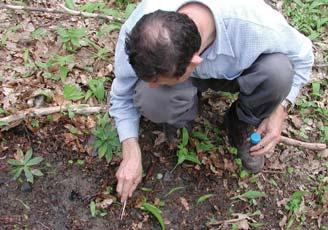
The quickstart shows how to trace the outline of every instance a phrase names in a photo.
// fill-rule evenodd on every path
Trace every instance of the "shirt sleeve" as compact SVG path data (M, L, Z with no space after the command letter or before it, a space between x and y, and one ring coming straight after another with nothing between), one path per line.
M291 89L289 93L286 98L289 101L294 104L299 94L301 89L304 85L310 81L311 72L314 61L314 57L312 49L312 42L308 38L286 23L286 25L281 27L278 31L276 30L272 31L267 35L273 37L273 47L277 47L272 51L276 52L280 52L286 54L293 65L294 75Z
M114 118L120 141L122 142L126 139L134 137L138 137L140 114L137 110L134 105L133 99L135 86L138 80L137 76L128 61L128 57L124 50L125 44L126 31L123 26L120 32L116 47L115 54L115 59L114 70L115 78L112 83L110 94L110 105L109 114Z

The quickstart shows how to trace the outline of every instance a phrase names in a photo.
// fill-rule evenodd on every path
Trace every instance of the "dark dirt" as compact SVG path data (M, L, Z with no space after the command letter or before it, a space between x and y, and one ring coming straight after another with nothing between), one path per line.
M89 205L90 201L101 198L106 187L110 186L115 190L116 183L115 172L119 164L119 158L115 158L109 165L105 160L90 156L85 152L77 151L65 140L64 133L68 131L63 126L73 122L67 118L63 118L57 122L41 123L41 127L34 133L22 125L2 134L8 149L2 153L3 158L0 164L0 229L20 229L24 228L33 229L161 229L154 217L138 208L142 199L146 198L149 203L165 202L161 208L163 217L168 229L231 229L229 225L224 226L218 225L209 226L210 221L226 220L234 218L231 214L238 213L253 213L257 210L261 211L260 215L251 217L263 225L257 229L279 229L279 221L283 218L284 208L278 206L279 201L290 196L294 190L300 190L300 185L311 187L311 182L302 173L302 162L309 158L308 153L290 150L290 154L285 158L283 164L278 164L281 170L276 170L279 154L268 160L264 172L241 180L238 175L238 170L231 153L229 153L225 138L220 138L221 146L218 151L199 155L204 162L200 167L187 163L177 167L175 171L170 173L176 162L175 149L170 150L166 142L154 147L156 136L152 131L161 129L147 121L142 121L142 128L141 143L143 155L143 166L145 175L141 184L128 203L123 221L119 220L122 207L119 202L115 202L106 209L107 215L103 217L91 217ZM25 151L32 146L34 156L41 156L45 158L39 167L45 175L36 179L31 192L22 192L23 181L18 182L11 180L6 160L12 157L18 147ZM238 200L230 200L234 196L240 194L251 189L264 191L267 196L256 200L256 204ZM315 221L308 220L302 225L302 229L317 229ZM299 165L295 173L291 175L285 172L286 165ZM196 200L201 196L210 193L216 195L197 205ZM206 124L204 116L213 121L215 109L210 113L204 114L198 121L202 120L202 124ZM77 138L82 145L87 142L88 135L82 135ZM183 187L183 189L167 195L172 188ZM322 219L322 224L327 224L328 218L327 213ZM76 163L78 159L85 161L81 166ZM150 192L143 191L139 188L149 188ZM196 129L203 128L196 122ZM283 146L279 146L278 153L283 150ZM277 183L276 187L271 183L272 179ZM214 166L216 173L210 168Z

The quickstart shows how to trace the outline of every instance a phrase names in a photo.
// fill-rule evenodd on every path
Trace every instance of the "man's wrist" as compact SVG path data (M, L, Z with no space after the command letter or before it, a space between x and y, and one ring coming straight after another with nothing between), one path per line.
M137 138L128 138L122 142L123 158L133 158L138 157L136 158L141 158L141 153L139 145L138 140Z

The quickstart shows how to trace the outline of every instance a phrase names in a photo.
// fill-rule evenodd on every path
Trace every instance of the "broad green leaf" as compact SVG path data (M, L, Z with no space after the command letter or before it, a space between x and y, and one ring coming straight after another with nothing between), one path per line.
M32 155L32 149L29 149L26 153L24 159L24 164L25 164L31 159Z
M64 82L67 77L69 71L67 67L65 66L61 66L59 70L60 77L62 82Z
M145 192L152 192L153 190L149 188L143 187L140 189Z
M42 28L39 28L35 30L31 33L31 35L33 39L37 39L37 40L42 38L43 37L47 34L47 31L46 30Z
M209 143L202 142L200 144L199 142L196 146L196 150L198 153L201 152L207 152L213 149L214 147L214 145L208 142Z
M20 168L17 168L11 171L14 175L13 178L15 180L19 179L18 178L21 174L24 168L22 167L18 167Z
M70 100L78 100L84 97L84 95L82 91L76 85L72 84L68 84L64 85L64 91L63 89L64 98Z
M156 217L156 218L160 224L162 230L165 230L165 226L164 221L161 214L161 210L156 207L153 205L146 202L144 202L141 207L142 209L147 211L149 212Z
M106 79L104 78L99 78L95 79L92 79L88 81L88 85L90 89L96 97L99 102L102 102L104 100L105 96L105 92L104 83Z
M239 199L243 198L250 199L255 199L260 198L265 196L265 193L263 192L252 190L250 190L240 195L236 196L230 199L235 199L239 198Z
M182 146L187 146L189 138L188 130L184 127L182 130L182 143L181 141Z
M9 164L15 166L23 166L24 164L24 162L12 159L10 159L6 162Z
M103 155L104 157L107 151L107 148L106 143L103 143L103 145L99 147L98 151L100 159L101 157L102 159Z
M3 114L5 114L5 110L4 109L0 107L0 115Z
M209 141L208 137L203 133L198 131L194 131L193 133L192 131L192 137L202 141Z
M208 194L204 195L198 198L197 200L197 204L198 204L205 201L206 200L215 195L216 194Z
M38 169L32 169L31 172L33 175L38 176L43 176L44 174Z
M321 96L320 93L320 85L321 87L320 82L312 82L312 94L316 96Z
M115 17L122 17L122 12L121 14L118 10L106 8L105 9L101 9L102 12L107 15Z
M117 23L112 23L110 24L106 24L102 25L97 33L97 36L103 36L115 30L120 30L121 26L121 24Z
M81 6L80 5L80 10L85 12L92 13L97 10L102 9L106 6L104 3L92 2L87 2L87 3Z
M285 205L285 208L293 213L294 213L299 210L301 203L303 198L306 193L307 192L301 191L298 191L294 192L292 196L290 201Z
M201 163L198 158L196 154L195 156L195 153L191 152L190 151L188 155L185 155L185 160L187 160L197 164L200 164Z
M26 166L31 166L39 164L42 160L43 162L43 158L41 157L37 157L33 158L26 163Z
M129 4L128 4L125 10L124 17L127 18L130 16L136 7L136 4L131 3Z
M29 182L33 183L33 175L28 167L24 167L24 170L25 176L27 180L27 182Z
M91 201L90 204L90 210L92 217L96 217L96 210L97 212L96 207L96 203L93 201Z
M176 187L171 189L165 196L166 197L173 193L183 189L185 188L182 186L178 187Z
M75 5L74 0L65 0L65 6L69 9L74 10L75 9Z
M0 121L0 127L5 126L9 125L8 124L8 122Z

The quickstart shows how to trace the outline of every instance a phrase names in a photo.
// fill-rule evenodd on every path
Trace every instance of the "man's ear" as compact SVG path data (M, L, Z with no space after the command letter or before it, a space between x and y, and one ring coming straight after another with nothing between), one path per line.
M195 53L192 58L190 62L192 62L190 63L196 66L200 64L203 60L199 55Z

